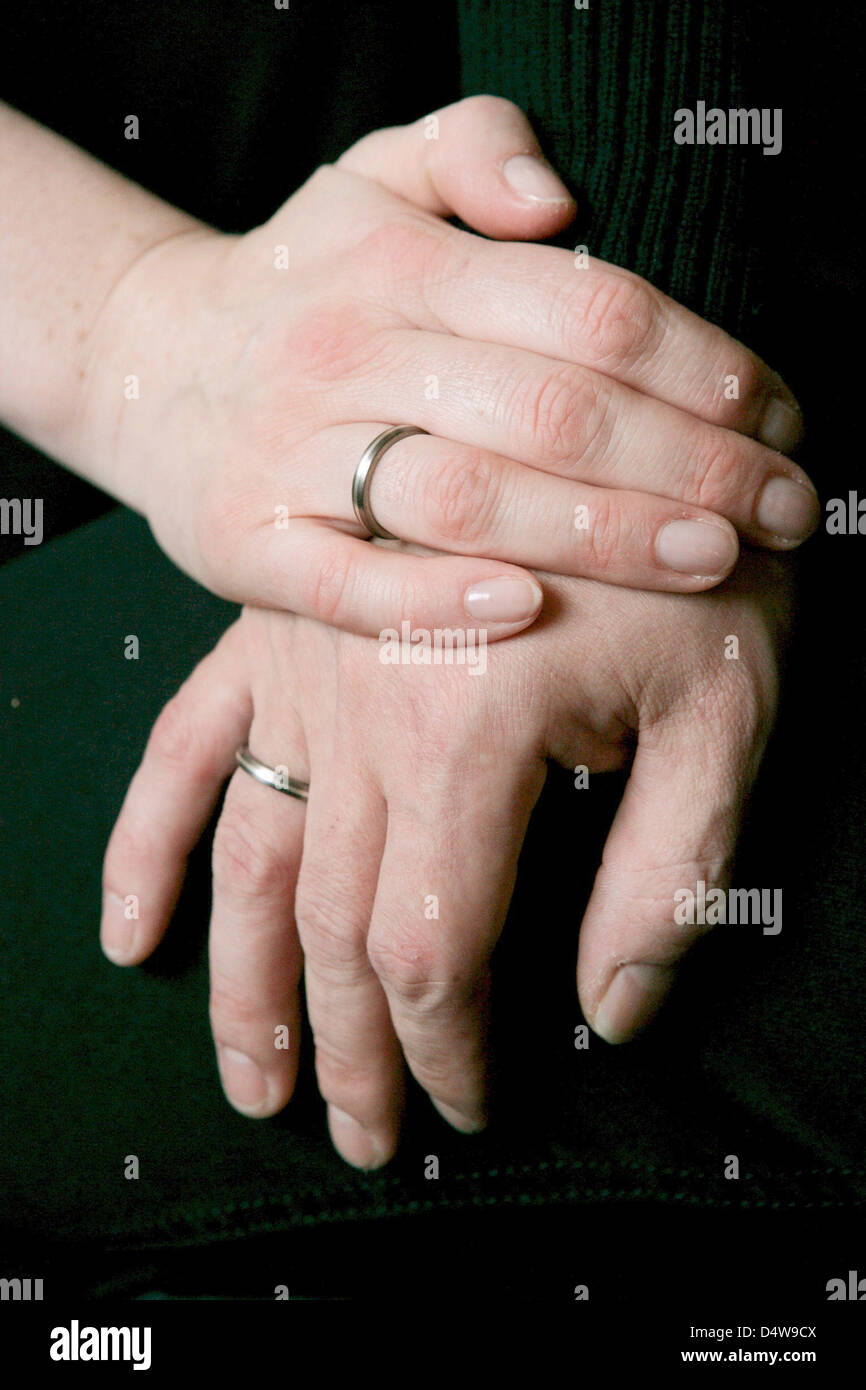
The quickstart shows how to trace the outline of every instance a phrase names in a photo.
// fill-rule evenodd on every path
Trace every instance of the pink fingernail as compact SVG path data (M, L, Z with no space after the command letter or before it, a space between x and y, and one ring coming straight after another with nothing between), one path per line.
M240 1111L253 1115L261 1111L268 1097L267 1081L261 1068L247 1055L231 1047L217 1043L218 1064L223 1087L230 1102Z
M737 560L738 546L734 530L712 523L696 520L682 519L669 522L660 529L656 539L656 556L660 563L675 572L710 578L726 574Z
M593 1027L609 1043L615 1044L628 1041L655 1016L674 983L675 971L670 967L641 963L630 963L621 966L617 971L597 1011Z
M467 614L474 618L497 622L511 622L524 621L536 615L540 609L543 601L543 591L539 585L528 580L509 576L500 576L474 585L464 594L464 604Z
M122 899L112 891L108 890L103 893L101 936L101 943L104 954L114 963L120 965L128 964L133 957L136 932L136 919L128 919L125 914L125 905Z
M335 1106L328 1104L328 1123L332 1139L340 1154L352 1165L365 1170L381 1167L387 1161L389 1156L381 1143L352 1116Z
M780 475L772 478L766 483L760 497L757 512L757 522L764 530L775 535L781 540L795 542L805 539L815 528L820 517L820 502L814 490L809 486Z
M486 1128L487 1120L479 1113L474 1116L470 1116L434 1099L433 1104L445 1120L453 1127L464 1133L475 1133L480 1132Z
M803 421L799 411L775 395L767 403L757 431L758 438L767 446L779 452L789 454L801 440L803 432Z
M503 174L510 187L521 197L540 203L567 203L573 201L566 187L550 166L535 156L524 154L514 156L507 161L503 168Z

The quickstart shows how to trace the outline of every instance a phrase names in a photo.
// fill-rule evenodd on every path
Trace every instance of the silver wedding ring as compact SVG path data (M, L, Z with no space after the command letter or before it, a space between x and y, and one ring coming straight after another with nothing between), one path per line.
M302 801L308 801L309 783L290 777L280 769L275 769L263 763L252 754L246 745L236 750L235 758L238 766L261 783Z
M356 468L352 483L352 500L354 512L358 520L373 536L385 539L400 539L379 526L370 506L369 497L374 471L385 451L399 440L415 434L428 434L426 430L419 427L402 425L390 427L378 435L365 450Z
M411 435L429 433L419 426L391 426L377 436L365 450L356 468L352 483L352 499L354 512L359 522L374 536L384 539L398 539L379 525L370 507L369 496L374 471L384 452L396 442ZM257 759L246 745L237 749L235 755L237 765L262 784L302 801L308 801L309 783L291 777L282 769L275 769Z

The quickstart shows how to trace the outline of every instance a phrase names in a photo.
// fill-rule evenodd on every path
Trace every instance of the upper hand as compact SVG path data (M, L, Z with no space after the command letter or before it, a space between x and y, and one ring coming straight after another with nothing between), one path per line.
M817 500L802 471L782 454L798 441L799 417L781 380L746 348L627 272L594 260L581 269L567 250L524 243L563 230L576 207L547 164L523 115L507 101L477 96L408 127L376 132L317 173L262 226L238 238L203 229L175 236L142 256L110 299L93 336L93 409L116 439L117 467L168 554L191 575L228 599L307 614L348 630L375 634L406 616L425 627L484 624L492 641L533 621L542 593L525 566L647 589L691 591L715 585L736 563L738 532L756 544L785 549L799 542L817 522ZM372 485L372 506L381 526L406 540L452 554L436 561L364 545L351 508L351 475L365 447L387 423L415 424L430 432L403 440L384 454ZM130 373L138 377L138 398L124 400L120 385ZM490 238L471 235L445 221L452 212ZM536 197L520 195L507 180L514 172L524 191L533 177Z

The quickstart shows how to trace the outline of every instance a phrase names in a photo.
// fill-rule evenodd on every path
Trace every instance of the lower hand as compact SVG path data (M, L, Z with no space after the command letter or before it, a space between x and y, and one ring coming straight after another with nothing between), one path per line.
M299 983L303 966L319 1081L335 1146L348 1161L365 1168L386 1162L395 1149L403 1100L403 1060L449 1122L468 1131L485 1123L485 1010L490 956L504 919L527 821L544 782L546 759L598 773L634 761L581 927L577 975L583 1012L596 1031L613 1043L627 1039L655 1013L674 978L676 963L703 928L674 925L674 893L697 883L724 886L743 808L775 710L778 647L788 621L789 575L783 561L753 553L722 588L700 599L615 589L591 581L548 579L549 607L530 634L487 650L484 675L463 666L384 665L381 644L293 616L247 609L158 719L108 846L105 864L104 950L119 964L145 960L165 931L179 893L187 856L203 830L226 778L231 777L216 834L210 947L212 1025L226 1094L245 1115L271 1116L291 1098L298 1064ZM308 805L273 792L234 767L234 749L247 742L259 759L311 784ZM129 893L139 898L140 919L127 922L122 903ZM738 639L739 659L725 659L731 635ZM289 1048L274 1047L285 1028Z

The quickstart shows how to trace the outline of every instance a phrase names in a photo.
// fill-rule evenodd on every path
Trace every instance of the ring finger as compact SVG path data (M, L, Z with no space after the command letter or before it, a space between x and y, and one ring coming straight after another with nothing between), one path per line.
M300 1013L298 990L302 959L294 918L294 894L302 853L305 803L261 784L239 767L229 784L213 845L213 903L210 934L211 1023L222 1084L230 1103L245 1115L257 1118L272 1115L285 1105L293 1092L299 1059ZM280 735L254 717L249 744L256 756L287 778L308 781L306 748L299 720L290 710L283 717L289 721Z
M530 469L508 458L433 435L416 434L393 443L381 456L370 486L370 503L377 525L404 540L445 552L499 558L527 567L649 590L693 592L716 584L732 570L739 553L736 533L730 523L712 512L640 491L598 487ZM357 458L385 425L369 424L334 426L315 437L317 464L312 480L299 479L294 526L303 519L337 521L362 533L352 510L347 461ZM268 501L262 514L274 513Z
M805 472L785 456L737 431L701 420L674 406L646 395L585 366L565 363L521 349L415 330L399 329L386 332L374 372L353 380L333 398L333 408L344 420L359 416L411 423L475 449L489 450L545 472L604 487L638 490L724 515L750 542L774 548L789 548L811 532L818 520L817 498Z

